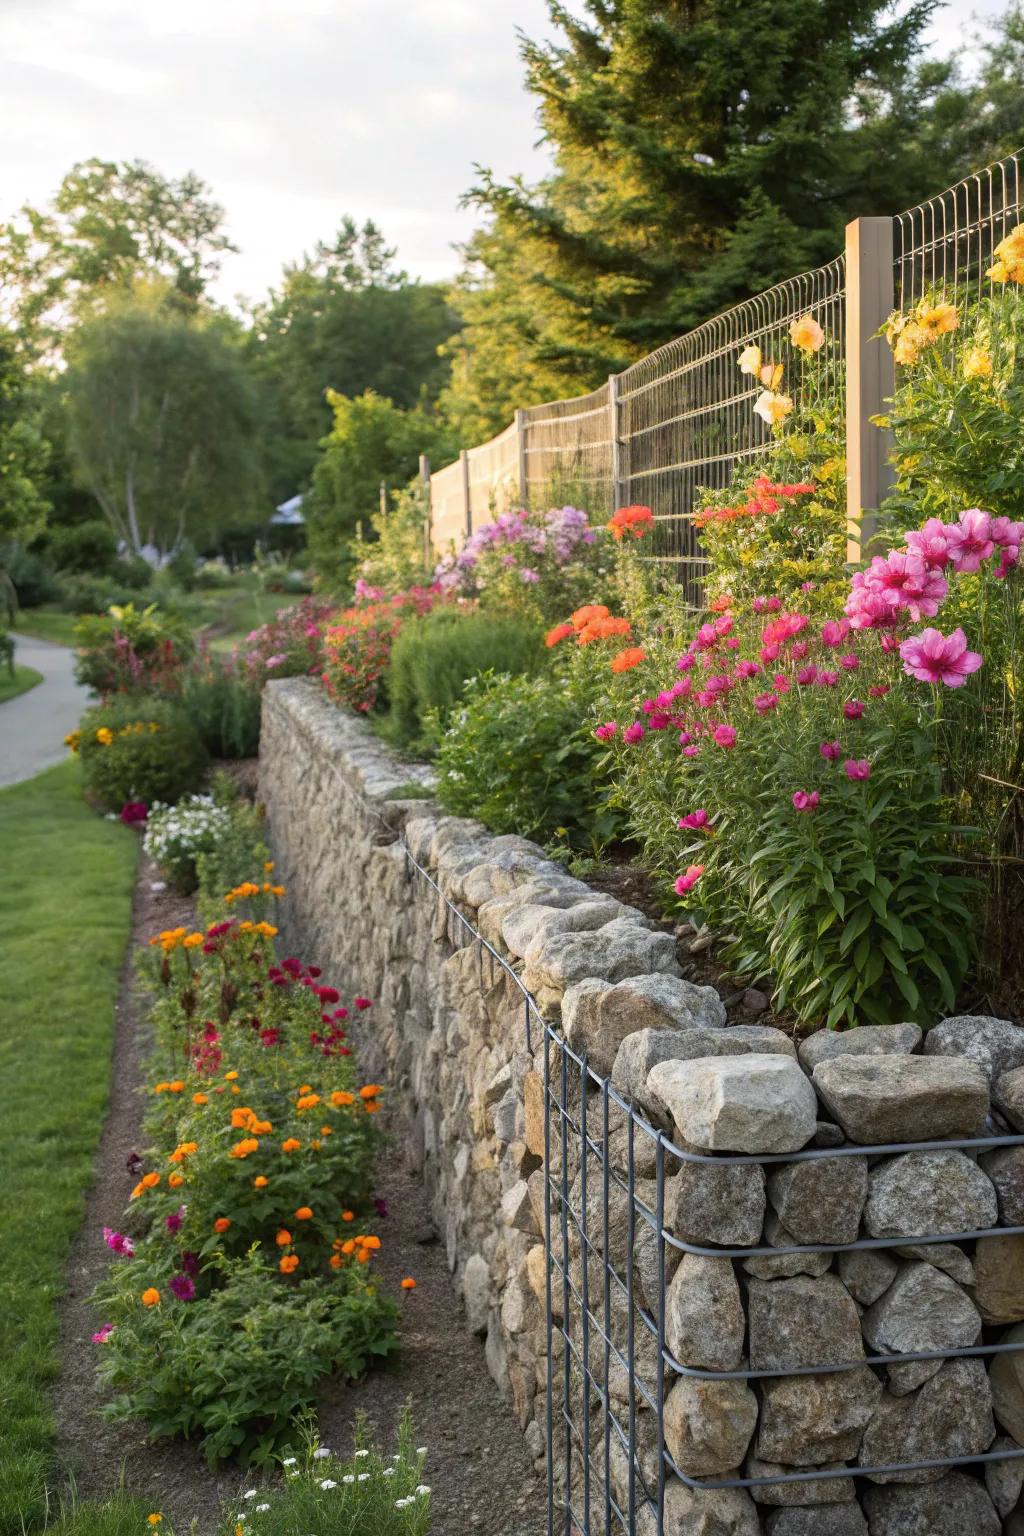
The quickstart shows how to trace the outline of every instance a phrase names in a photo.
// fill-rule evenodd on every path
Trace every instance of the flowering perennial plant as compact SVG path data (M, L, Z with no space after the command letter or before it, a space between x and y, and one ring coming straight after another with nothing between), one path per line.
M197 877L196 860L201 853L212 851L230 826L230 811L210 794L199 794L185 797L173 808L157 801L149 808L143 845L145 853L155 861L164 875L179 889L187 892L195 888Z
M586 511L568 505L537 514L521 509L504 512L472 534L458 551L446 555L435 569L435 580L446 593L463 597L480 595L488 606L521 609L543 620L564 609L571 600L572 593L595 579L603 558L597 530L591 527Z
M307 596L294 605L281 608L273 619L251 632L235 654L235 660L251 684L258 689L271 678L296 676L319 676L323 671L324 639L335 605L315 597Z
M338 704L365 714L374 708L390 658L393 643L406 619L430 613L442 589L436 584L429 588L415 587L386 600L368 599L345 610L328 625L324 642L324 668L322 680L328 693Z

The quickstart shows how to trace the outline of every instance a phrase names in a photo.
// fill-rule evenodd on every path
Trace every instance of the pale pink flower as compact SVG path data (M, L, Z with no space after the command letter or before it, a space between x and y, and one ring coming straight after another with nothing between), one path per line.
M909 549L921 558L931 568L941 568L949 562L948 533L947 527L937 517L930 517L919 530L912 531L906 535L906 543Z
M927 628L919 634L908 639L899 647L906 674L927 683L942 683L951 688L960 687L982 664L982 656L967 649L966 635L959 627L946 637L935 628Z
M971 508L960 513L958 523L948 526L946 533L950 561L960 573L972 573L978 571L982 562L992 554L994 545L991 535L992 520L989 514L977 508Z

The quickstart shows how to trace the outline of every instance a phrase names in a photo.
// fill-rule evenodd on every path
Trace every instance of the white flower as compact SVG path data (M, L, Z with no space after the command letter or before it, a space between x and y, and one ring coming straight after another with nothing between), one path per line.
M293 1456L283 1459L282 1465L287 1466L292 1466L296 1464L297 1458Z
M270 1503L263 1503L256 1506L255 1507L256 1512L264 1512L270 1509Z
M347 1485L355 1484L355 1476L352 1474L347 1474L342 1478L342 1482Z
M426 1446L418 1448L416 1454L426 1456L428 1448Z
M369 1450L365 1449L359 1449L355 1451L355 1458L359 1459L364 1458L369 1456Z
M330 1479L325 1479L320 1482L319 1486L324 1490L329 1490L337 1487L337 1481Z
M251 1499L257 1497L257 1492L254 1488L246 1491L243 1495L243 1498L247 1499Z
M417 1495L425 1496L430 1494L431 1488L427 1485L423 1485L421 1484L416 1487L415 1491Z
M370 1474L366 1473L361 1473L358 1477L357 1481L361 1483L365 1481L369 1480Z
M150 882L150 892L159 893L165 891L167 888L166 882L162 881L154 881Z
M394 1475L395 1467L387 1467L383 1469L382 1476L389 1477Z
M313 1453L313 1459L325 1459L331 1455L331 1451L325 1447L318 1447Z
M403 1509L414 1502L414 1500L410 1498L401 1498L397 1500L396 1499L394 1507L397 1509Z

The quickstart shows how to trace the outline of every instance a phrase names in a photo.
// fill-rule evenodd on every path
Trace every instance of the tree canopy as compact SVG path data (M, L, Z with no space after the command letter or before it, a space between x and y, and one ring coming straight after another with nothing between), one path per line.
M47 469L48 447L41 428L41 405L24 365L15 335L0 328L0 546L11 540L28 538L41 526L48 508L42 487Z

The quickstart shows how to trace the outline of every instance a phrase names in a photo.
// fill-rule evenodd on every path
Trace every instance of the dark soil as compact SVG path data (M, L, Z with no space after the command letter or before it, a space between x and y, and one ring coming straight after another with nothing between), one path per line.
M382 1278L396 1295L403 1276L415 1276L418 1288L404 1295L400 1351L393 1363L355 1384L332 1382L324 1392L320 1416L322 1439L340 1454L352 1447L354 1415L364 1411L386 1450L392 1444L403 1404L410 1402L417 1443L429 1447L424 1476L432 1488L432 1531L444 1536L479 1530L485 1536L541 1536L547 1529L543 1479L536 1474L510 1405L502 1400L487 1371L482 1343L469 1334L447 1270L444 1247L426 1220L424 1188L398 1155L382 1172L381 1190L389 1206L380 1261ZM207 1536L217 1525L220 1506L260 1479L233 1466L212 1473L194 1445L180 1440L149 1443L144 1424L113 1425L101 1418L91 1335L100 1323L87 1299L110 1262L101 1234L102 1225L119 1226L136 1177L127 1168L133 1153L142 1152L143 1062L148 1042L144 1001L132 977L134 953L158 929L194 922L190 902L169 891L153 891L158 871L143 857L134 901L132 946L122 971L108 1116L97 1153L83 1226L72 1248L60 1318L63 1370L54 1395L59 1454L82 1498L102 1498L116 1487L123 1471L126 1484L181 1532L194 1520L199 1536Z

